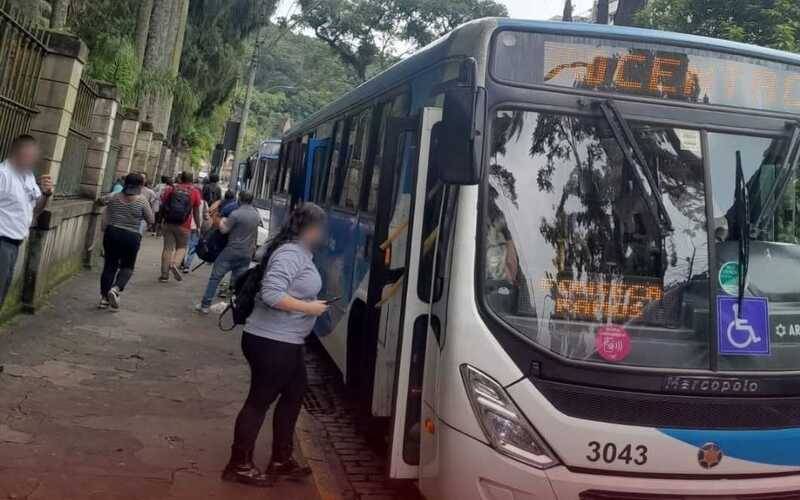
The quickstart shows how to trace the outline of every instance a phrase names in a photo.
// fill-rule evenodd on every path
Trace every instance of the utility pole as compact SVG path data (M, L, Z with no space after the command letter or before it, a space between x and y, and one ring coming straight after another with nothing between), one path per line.
M256 39L250 64L247 84L244 102L242 106L239 126L234 153L234 162L233 162L231 179L234 189L237 188L239 164L243 156L242 151L251 102L262 44L263 44L266 34L266 28L268 24L268 9L265 2L262 5L263 10L262 15L264 22L260 28Z

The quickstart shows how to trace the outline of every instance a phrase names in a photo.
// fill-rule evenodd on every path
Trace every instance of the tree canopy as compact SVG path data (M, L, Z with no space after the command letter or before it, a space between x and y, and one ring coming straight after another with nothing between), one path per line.
M635 18L640 25L657 29L676 31L750 43L790 51L800 52L800 4L795 0L651 0L648 4Z
M351 67L360 81L366 80L372 70L380 70L397 59L401 47L416 48L427 44L463 23L476 18L508 15L506 8L493 0L299 0L303 11L295 18L301 25L313 30L316 36L330 47L344 63Z

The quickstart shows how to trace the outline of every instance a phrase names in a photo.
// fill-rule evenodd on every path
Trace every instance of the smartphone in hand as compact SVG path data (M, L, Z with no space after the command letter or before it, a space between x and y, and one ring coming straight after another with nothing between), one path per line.
M330 299L324 299L325 304L330 305L337 302L342 298L338 296Z

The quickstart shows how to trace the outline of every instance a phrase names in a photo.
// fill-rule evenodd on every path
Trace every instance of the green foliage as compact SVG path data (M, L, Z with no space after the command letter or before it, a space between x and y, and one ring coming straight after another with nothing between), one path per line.
M140 72L133 44L130 39L109 35L98 36L96 48L91 54L88 66L88 74L91 78L112 83L118 87L123 105L128 106L134 106L138 98Z
M466 22L475 19L487 17L508 17L507 9L502 5L492 0L396 0L396 17L403 23L402 39L412 42L418 46L424 46Z
M230 108L230 102L238 81L246 71L249 55L246 44L274 10L276 0L191 0L185 42L181 62L180 79L176 89L170 128L173 143L184 142L191 148L193 162L208 158L219 139Z
M256 87L251 100L251 108L245 138L244 151L254 151L262 139L280 137L286 120L296 123L306 118L351 89L357 82L352 70L343 64L332 50L319 40L300 34L288 33L280 26L271 26L266 30L265 47L259 58L259 70L256 80ZM234 108L239 108L244 99L244 88L240 88L235 97Z
M106 81L114 84L119 88L122 101L125 106L134 106L137 101L140 75L133 42L135 30L137 0L89 0L85 1L73 1L67 27L87 44L90 54L87 71L90 78Z
M665 30L702 35L760 45L790 51L800 52L800 4L795 0L651 0L647 7L638 13L636 20L639 25Z
M398 46L402 43L416 47L427 44L467 21L482 17L508 15L505 7L492 0L299 0L303 11L295 20L310 29L338 55L344 63L351 67L360 81L366 80L371 68L381 69L396 59Z

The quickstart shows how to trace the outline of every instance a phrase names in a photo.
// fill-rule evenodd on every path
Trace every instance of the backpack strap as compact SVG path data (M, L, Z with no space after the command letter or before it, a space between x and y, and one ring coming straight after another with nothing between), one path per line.
M237 326L235 321L232 321L232 326L228 328L223 326L223 319L229 311L232 315L232 309L233 307L231 302L229 302L225 309L221 313L218 320L218 326L221 331L225 332L229 332L234 330Z

